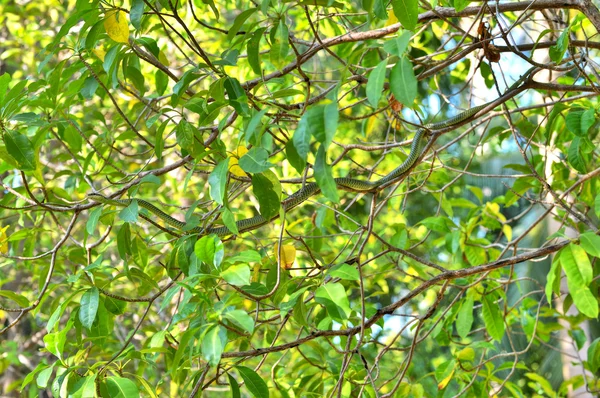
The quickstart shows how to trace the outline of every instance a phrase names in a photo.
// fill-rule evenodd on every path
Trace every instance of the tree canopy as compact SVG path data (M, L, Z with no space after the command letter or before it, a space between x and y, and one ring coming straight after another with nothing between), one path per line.
M194 396L312 397L557 396L600 389L599 270L595 266L600 253L599 51L600 13L591 0L499 2L388 0L180 0L21 2L0 0L0 383L0 395L81 397Z

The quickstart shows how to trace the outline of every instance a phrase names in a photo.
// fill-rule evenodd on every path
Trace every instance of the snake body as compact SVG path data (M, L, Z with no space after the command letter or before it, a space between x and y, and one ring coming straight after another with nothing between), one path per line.
M355 192L373 192L395 180L410 170L420 157L425 146L424 139L433 131L448 128L467 120L494 102L495 100L469 109L453 117L440 122L432 123L425 125L416 132L407 158L395 169L380 179L372 181L368 181L344 177L336 178L334 180L338 189ZM320 191L320 187L316 183L312 182L306 184L301 188L282 202L283 211L289 211ZM141 199L135 199L140 206L161 219L168 224L180 230L185 230L186 223L176 219L165 213L149 202ZM261 215L235 222L240 233L246 231L260 227L278 216L268 219ZM231 235L231 231L224 225L223 227L211 227L207 228L199 227L188 229L185 233L198 234L215 234L219 236ZM129 206L134 199L112 199L96 193L88 194L89 199L101 203L118 206ZM516 87L530 75L535 68L531 68L507 90L509 91Z

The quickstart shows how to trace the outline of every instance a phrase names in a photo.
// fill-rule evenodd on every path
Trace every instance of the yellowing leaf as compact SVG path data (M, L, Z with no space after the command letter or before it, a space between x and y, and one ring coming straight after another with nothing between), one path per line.
M230 156L229 165L229 172L238 177L247 177L247 175L239 166L239 158L246 154L249 150L243 146L239 146L235 152Z
M115 41L121 43L128 43L129 35L129 28L125 13L121 11L117 10L111 10L106 13L106 18L104 21L104 27L109 37Z
M388 10L388 13L389 17L386 22L385 25L386 27L397 23L399 22L393 11L394 10Z
M5 231L10 227L8 226L3 227L5 228L0 229L0 254L6 254L8 251L8 238Z
M295 260L296 254L296 250L294 246L290 245L282 245L281 250L280 258L281 260L280 264L287 269L291 268ZM275 243L274 248L274 255L277 257L279 251L279 247L278 243Z

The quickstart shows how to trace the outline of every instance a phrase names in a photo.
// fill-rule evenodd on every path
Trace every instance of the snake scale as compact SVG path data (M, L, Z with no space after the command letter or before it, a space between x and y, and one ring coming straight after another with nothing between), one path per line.
M368 181L345 177L335 178L334 180L338 189L355 192L372 192L398 178L411 169L420 156L425 145L424 140L433 131L448 128L467 120L497 100L493 100L484 104L473 107L453 117L440 122L432 123L425 125L416 132L407 158L395 169L381 179L373 181ZM168 224L180 230L184 230L186 223L176 219L167 214L149 202L141 199L115 199L109 198L97 193L90 193L87 198L97 202L110 205L127 207L135 200L139 206L147 210L161 219ZM320 192L320 187L316 183L312 182L306 184L301 188L282 202L282 209L287 212L305 201L310 197ZM269 222L278 216L268 219L260 215L235 222L240 233L246 231L257 228ZM215 234L219 236L232 235L231 231L226 226L205 228L197 227L189 229L185 233L202 235L209 234ZM531 68L507 90L509 92L527 79L535 68Z

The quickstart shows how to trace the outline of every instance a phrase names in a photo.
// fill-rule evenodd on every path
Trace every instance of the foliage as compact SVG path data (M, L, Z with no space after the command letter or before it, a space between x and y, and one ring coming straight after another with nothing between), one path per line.
M590 2L501 3L495 8L463 1L370 0L232 1L213 0L100 2L96 0L18 4L5 0L0 2L1 33L0 80L0 368L1 394L38 395L39 390L66 397L207 396L301 397L312 396L561 396L581 388L599 391L600 349L590 327L598 316L598 278L600 195L598 76L598 9ZM371 193L348 192L335 183L334 176L377 180L405 161L416 128L434 119L461 121L432 135L422 157L407 175ZM287 197L314 180L322 192L289 210ZM134 199L125 206L113 206L86 199L91 192ZM459 112L496 98L500 100L463 122ZM144 205L144 200L182 221L172 226ZM230 233L221 235L192 233L214 225L224 225ZM260 214L271 222L249 229L246 219ZM579 372L564 378L561 366L571 362Z

